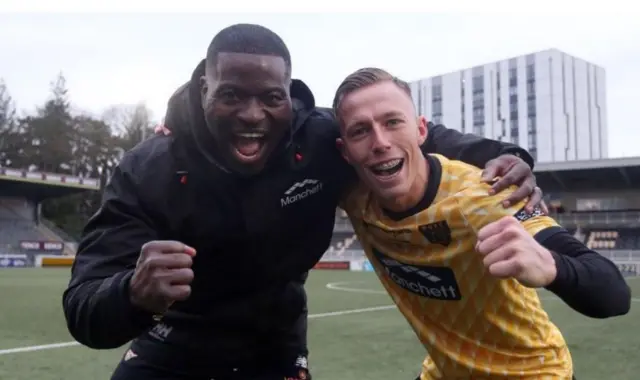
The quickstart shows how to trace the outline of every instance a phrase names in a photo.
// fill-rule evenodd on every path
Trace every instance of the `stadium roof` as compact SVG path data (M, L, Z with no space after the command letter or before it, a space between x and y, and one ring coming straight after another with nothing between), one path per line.
M40 172L31 172L24 170L5 168L0 168L0 195L4 196L21 197L36 201L39 201L50 198L55 198L86 191L94 191L99 190L99 181L95 179Z
M587 190L592 191L620 190L625 189L640 189L640 157L572 161L548 163L536 163L534 171L536 175L538 184L545 192L552 191L567 191L578 192Z

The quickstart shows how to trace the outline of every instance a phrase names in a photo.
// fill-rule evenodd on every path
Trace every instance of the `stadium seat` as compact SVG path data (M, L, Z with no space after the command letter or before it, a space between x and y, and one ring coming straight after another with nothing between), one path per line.
M12 254L19 253L24 253L20 246L20 242L25 241L44 241L49 239L41 233L32 217L32 210L29 203L22 200L10 198L0 198L0 253Z

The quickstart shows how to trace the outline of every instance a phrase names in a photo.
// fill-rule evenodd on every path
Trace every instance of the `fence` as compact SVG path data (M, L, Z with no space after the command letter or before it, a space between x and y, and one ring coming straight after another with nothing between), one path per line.
M615 263L624 276L629 277L633 277L640 276L640 250L601 250L600 253ZM346 250L340 253L334 252L327 252L323 257L321 261L327 263L350 263L350 269L353 271L368 270L372 270L364 251L360 250ZM329 267L325 269L333 269Z
M582 226L588 228L592 226L607 226L630 227L640 227L640 211L624 211L622 212L600 212L578 213L552 214L551 216L561 225L569 227L576 226Z

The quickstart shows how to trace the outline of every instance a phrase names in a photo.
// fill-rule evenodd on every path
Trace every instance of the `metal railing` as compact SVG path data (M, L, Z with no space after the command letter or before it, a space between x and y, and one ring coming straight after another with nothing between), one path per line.
M605 257L615 262L636 261L640 262L640 250L602 250L596 249L596 251Z
M640 211L625 211L621 212L610 212L576 213L553 214L549 215L554 218L558 223L564 226L579 226L586 227L594 225L601 225L627 227L635 227L640 226Z
M349 219L337 218L335 220L334 227L334 231L337 232L352 232L354 231Z
M596 250L603 256L617 263L632 262L640 262L640 250ZM323 261L337 261L356 260L364 258L365 254L363 250L346 250L342 252L332 251L327 251L322 258Z
M566 213L560 214L552 213L550 216L554 218L559 224L568 227L572 227L579 226L588 228L590 226L607 226L630 227L640 227L640 211L625 211L621 212L609 212L577 213ZM348 219L336 218L334 227L334 231L339 232L353 232L353 227Z
M346 250L342 252L335 252L337 251L329 252L331 251L326 252L322 258L322 261L342 261L357 260L362 259L366 257L364 250Z

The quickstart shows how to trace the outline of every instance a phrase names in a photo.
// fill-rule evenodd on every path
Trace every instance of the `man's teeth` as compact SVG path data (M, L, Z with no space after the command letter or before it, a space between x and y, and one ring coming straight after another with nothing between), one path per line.
M391 169L400 164L401 160L402 159L394 159L374 166L373 168L376 170L386 170Z
M239 133L236 135L242 138L249 138L256 139L263 138L265 135L262 133Z

